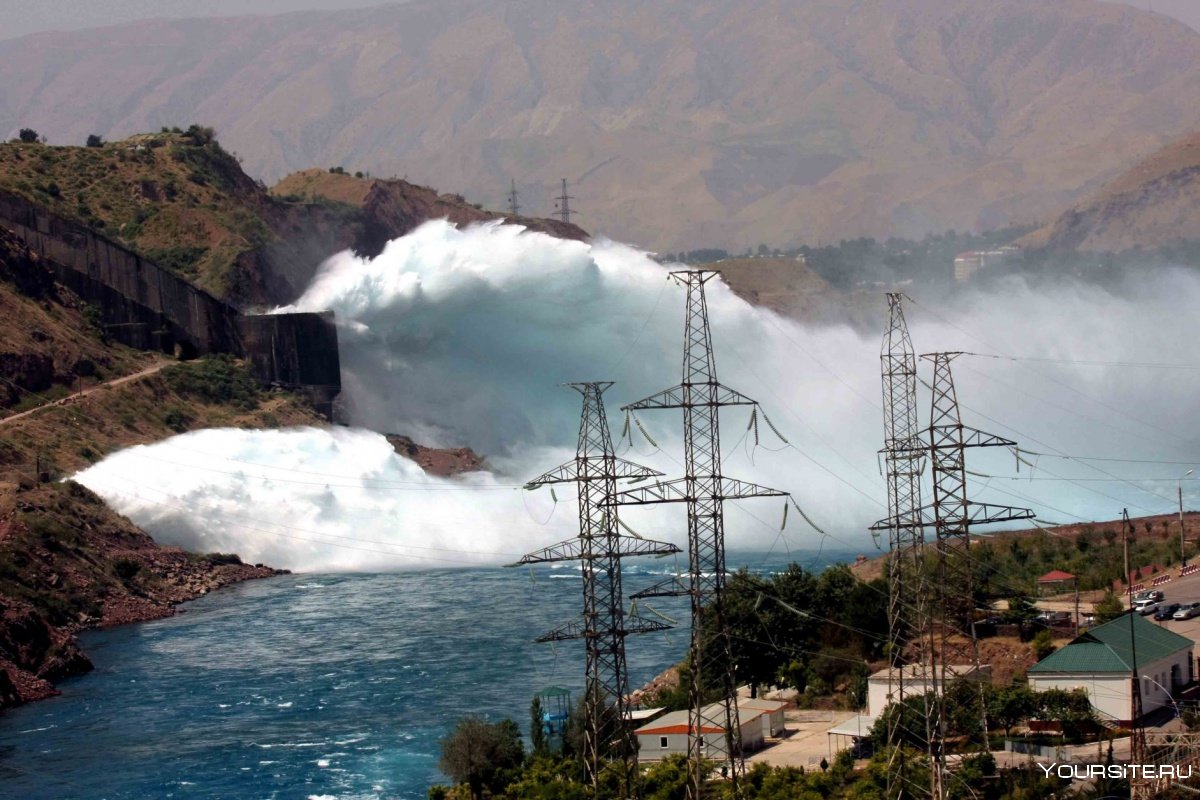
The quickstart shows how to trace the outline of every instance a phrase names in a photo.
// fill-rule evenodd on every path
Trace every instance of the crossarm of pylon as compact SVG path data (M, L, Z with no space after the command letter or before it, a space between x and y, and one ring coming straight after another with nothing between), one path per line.
M933 526L935 522L931 504L917 510L915 514L916 518L909 518L901 519L896 515L879 520L868 528L872 531L877 531L897 529L904 529Z
M1031 519L1035 517L1034 511L1028 509L968 501L968 517L971 524L979 524L1017 520Z
M634 593L629 597L634 600L655 597L672 597L685 596L691 594L691 589L686 579L679 576L671 576L654 584L647 588Z
M607 539L597 540L590 543L580 537L576 537L550 546L526 555L516 562L507 566L522 566L531 564L602 558L606 554L602 548L607 547ZM674 544L623 535L616 537L617 553L620 557L633 556L662 556L677 554L681 550Z
M685 385L681 384L662 391L638 401L621 407L624 410L659 409L682 408L692 405L698 405L707 404L707 398L700 402L693 400L689 405ZM757 402L735 390L718 383L714 384L715 389L714 403L722 406L735 405L757 405Z
M628 613L624 615L624 634L638 634L658 632L672 629L673 626L663 621L650 619L641 616L638 614Z
M721 494L722 499L741 499L757 497L788 496L790 493L744 481L726 477L722 477Z
M614 458L614 476L619 479L642 479L661 476L665 473L619 458Z
M617 493L610 499L609 504L626 505L640 505L687 501L691 498L688 492L687 478L680 478L669 481L663 481ZM788 496L786 492L727 477L722 477L719 499L740 499L757 497Z
M980 430L964 426L963 430L964 446L969 447L986 447L995 446L1014 447L1018 444L1011 440Z
M536 638L534 642L539 643L573 640L588 638L589 634L582 619L575 619L561 625ZM671 629L672 626L664 622L645 619L638 617L632 618L626 617L620 634L634 634L658 632ZM595 632L592 636L598 635L603 632Z
M563 624L540 636L535 639L535 643L542 643L580 639L587 637L586 627L583 619L576 619Z
M668 481L661 481L614 494L605 503L611 505L639 505L685 501L689 499L687 491L687 483L685 478L679 478Z
M524 485L526 489L532 489L547 484L573 482L578 480L578 468L576 460L572 460L547 472L540 476L529 481Z

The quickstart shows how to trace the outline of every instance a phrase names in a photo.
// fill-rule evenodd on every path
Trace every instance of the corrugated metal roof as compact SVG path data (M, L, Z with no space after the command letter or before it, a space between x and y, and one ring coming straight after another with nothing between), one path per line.
M739 709L749 709L762 710L768 712L778 711L787 708L788 703L783 701L775 701L758 698L742 698L738 700Z
M636 735L660 735L687 734L690 730L688 723L666 726L658 726L651 728L641 728L636 731ZM723 732L722 727L717 727L701 726L701 732L707 734L718 734Z
M827 735L839 735L856 737L860 738L868 735L878 718L866 715L856 715L832 728L827 731Z
M668 713L648 724L635 730L635 734L687 733L689 720L687 709ZM747 699L743 698L739 700L739 722L742 726L769 713L769 710L747 706ZM710 720L723 717L723 708L721 704L714 703L705 707L702 711L704 717ZM706 733L719 733L723 732L723 727L713 727L703 726L702 730ZM667 728L679 728L679 730L666 731Z
M1131 673L1133 669L1133 657L1135 646L1137 661L1144 665L1195 647L1192 640L1150 622L1139 614L1128 614L1093 628L1078 637L1069 644L1055 651L1032 667L1030 673ZM1130 631L1131 623L1133 628L1132 642Z

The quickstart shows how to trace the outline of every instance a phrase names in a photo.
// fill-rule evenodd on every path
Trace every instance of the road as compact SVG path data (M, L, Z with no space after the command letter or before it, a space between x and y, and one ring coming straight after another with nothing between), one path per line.
M1187 603L1200 601L1200 571L1184 578L1175 577L1171 582L1156 588L1164 593L1167 603ZM1200 643L1200 617L1184 621L1167 621L1156 623ZM1074 612L1074 601L1066 599L1039 600L1037 607L1048 610ZM1080 601L1080 615L1086 615L1092 611L1092 601ZM1174 575L1178 576L1178 566L1169 571ZM1147 579L1145 584L1148 589L1151 583ZM999 606L1004 606L1002 601Z
M158 372L176 361L164 360L140 371L117 378L86 388L81 391L22 412L0 419L0 427L53 407L70 405L96 392L145 378Z

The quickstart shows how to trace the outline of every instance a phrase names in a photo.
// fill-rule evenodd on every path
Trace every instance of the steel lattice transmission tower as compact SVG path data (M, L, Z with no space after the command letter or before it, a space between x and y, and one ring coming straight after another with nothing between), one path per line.
M951 638L956 631L968 634L974 642L975 581L969 551L971 525L1034 518L1032 510L974 502L967 498L966 448L989 447L1016 447L1016 442L962 425L951 365L958 352L940 352L921 356L933 362L932 403L928 440L932 464L933 524L936 534L937 572L933 602L937 611L940 640L935 657L938 662L935 674L942 691L936 692L937 726L934 735L931 794L939 800L946 796L945 778L945 689L954 676L949 668L952 649ZM986 743L986 725L981 707L980 712ZM974 660L978 663L977 647Z
M561 181L561 195L556 200L556 208L559 213L561 221L569 224L571 221L570 216L573 213L569 205L569 201L576 198L567 194L567 182L564 177Z
M585 765L589 782L595 787L604 760L621 760L622 798L637 797L637 743L627 719L628 685L624 642L626 635L664 630L671 626L624 613L620 558L631 556L669 555L680 552L675 545L619 534L618 509L611 501L619 479L643 479L663 475L659 472L615 457L602 396L612 382L586 382L566 384L582 394L583 401L576 456L573 460L530 481L525 488L557 483L577 483L579 503L579 536L523 557L517 565L576 560L581 561L583 592L583 616L538 638L538 643L582 639L585 644Z
M511 186L510 191L507 196L508 209L510 215L515 217L519 215L520 207L518 200L519 196L515 183L515 179L511 179Z
M902 293L888 293L889 323L883 338L881 353L885 462L889 516L870 527L872 531L887 531L890 556L888 564L888 702L902 704L906 701L906 681L912 676L910 664L929 666L931 626L927 571L925 564L921 482L927 451L918 422L916 357L903 312ZM890 748L886 797L892 800L909 796L900 714L893 714L886 737ZM918 679L918 694L924 701L925 734L931 766L934 761L932 745L938 712L931 694L923 690L927 683Z
M691 619L687 798L698 800L707 778L701 766L705 759L713 760L730 781L734 796L738 796L740 779L744 773L737 703L737 685L724 606L726 574L723 502L730 499L787 495L783 492L722 476L719 428L719 408L736 405L758 405L754 401L717 381L704 284L718 273L699 270L671 272L671 277L687 289L682 383L627 406L625 410L682 409L684 413L685 477L621 492L615 500L620 504L686 503L688 522L689 578L684 587L675 577L633 596L642 597L688 594L691 599ZM725 731L718 743L706 747L705 728Z

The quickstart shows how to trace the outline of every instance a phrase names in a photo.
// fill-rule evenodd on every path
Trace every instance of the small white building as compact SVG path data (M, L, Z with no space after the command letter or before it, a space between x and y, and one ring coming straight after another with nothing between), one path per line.
M1173 703L1171 695L1193 682L1193 640L1146 620L1141 614L1127 614L1090 629L1037 663L1028 673L1029 684L1034 690L1061 689L1083 689L1101 720L1127 726L1133 722L1133 681L1136 675L1141 682L1140 690L1143 715Z
M668 713L635 730L639 746L638 757L640 761L657 761L671 755L684 755L688 754L689 713L687 709ZM747 707L744 699L740 699L738 712L743 754L763 748L764 742L764 730L769 726L763 718L770 715L768 711ZM702 726L706 757L716 757L725 751L724 742L726 732L723 724ZM724 711L721 704L712 704L702 709L702 718L709 720L722 719Z
M759 698L739 698L739 709L750 709L764 712L762 718L764 736L771 737L778 737L785 729L785 722L784 713L789 704L782 701L776 701Z
M867 717L878 718L889 703L899 700L902 681L904 697L910 697L924 694L932 690L941 693L942 669L937 667L931 675L926 665L914 664L880 670L868 678L868 702ZM949 683L961 678L978 681L990 681L991 665L950 665L945 668L945 678Z

